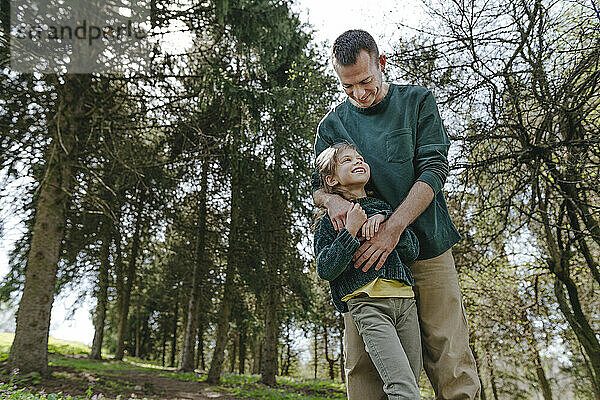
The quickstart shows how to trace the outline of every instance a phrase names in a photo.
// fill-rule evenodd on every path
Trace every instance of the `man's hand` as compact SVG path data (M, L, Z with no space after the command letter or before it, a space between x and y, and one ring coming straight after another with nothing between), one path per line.
M335 194L332 194L328 196L326 201L324 205L327 208L328 214L332 222L333 226L336 231L341 231L346 224L347 213L353 208L353 204L340 196Z
M377 214L367 219L367 221L363 224L361 233L363 238L369 240L375 236L379 229L380 224L384 221L385 217L383 214Z
M377 262L375 269L379 270L383 265L388 256L398 243L401 235L405 228L410 224L424 211L434 198L434 192L431 186L426 183L418 180L413 186L405 199L389 218L381 225L379 230L373 238L363 243L354 255L355 268L359 268L364 263L362 270L366 272L370 269L373 264Z
M365 264L362 269L363 272L367 272L376 261L377 263L374 269L378 270L381 269L385 261L389 255L394 249L398 243L401 234L404 229L390 224L389 220L381 225L378 232L371 239L364 242L358 249L353 258L355 268L359 268L364 262Z

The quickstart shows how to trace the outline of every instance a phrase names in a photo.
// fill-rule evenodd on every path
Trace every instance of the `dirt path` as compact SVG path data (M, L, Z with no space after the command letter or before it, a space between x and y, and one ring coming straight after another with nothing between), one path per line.
M135 382L134 389L138 389L143 393L153 393L156 397L152 396L153 398L162 399L179 399L202 400L209 399L232 400L236 398L217 389L220 389L202 382L196 382L182 381L175 379L154 374L146 374L139 371L132 370L130 371L123 371L118 379L122 379L126 382Z
M137 370L106 370L106 374L78 371L72 367L51 367L52 374L51 378L44 379L31 389L38 392L42 390L46 393L56 393L61 392L65 394L85 396L89 385L93 384L93 394L102 394L104 398L113 399L120 395L122 400L126 400L132 397L138 399L201 400L233 400L237 398L226 393L223 389L200 382L183 381L158 375L162 372L171 372L158 369L154 371Z

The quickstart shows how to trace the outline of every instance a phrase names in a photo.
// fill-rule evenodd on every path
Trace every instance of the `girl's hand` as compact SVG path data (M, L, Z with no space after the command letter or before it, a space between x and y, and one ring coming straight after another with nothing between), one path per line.
M383 214L377 214L367 219L367 220L362 226L362 235L366 240L370 240L378 232L380 224L384 221L385 217Z
M350 233L355 237L360 229L367 220L366 213L358 203L354 203L352 207L347 213L346 218L346 224L345 226Z

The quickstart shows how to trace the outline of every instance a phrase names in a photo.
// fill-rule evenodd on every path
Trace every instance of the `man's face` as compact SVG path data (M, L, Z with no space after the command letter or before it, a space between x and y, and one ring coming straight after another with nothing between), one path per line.
M382 100L385 94L383 90L382 78L382 74L385 64L385 56L381 55L378 60L374 60L365 49L360 51L355 64L346 66L335 65L335 70L345 92L354 104L359 107L364 108L372 106Z

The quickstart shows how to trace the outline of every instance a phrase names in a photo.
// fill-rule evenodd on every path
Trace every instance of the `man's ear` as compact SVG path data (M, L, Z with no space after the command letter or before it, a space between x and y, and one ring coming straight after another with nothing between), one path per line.
M384 72L386 61L386 56L382 54L379 57L379 66L381 70L381 72Z
M337 185L340 182L332 175L329 175L325 176L325 183L329 186L333 187Z

